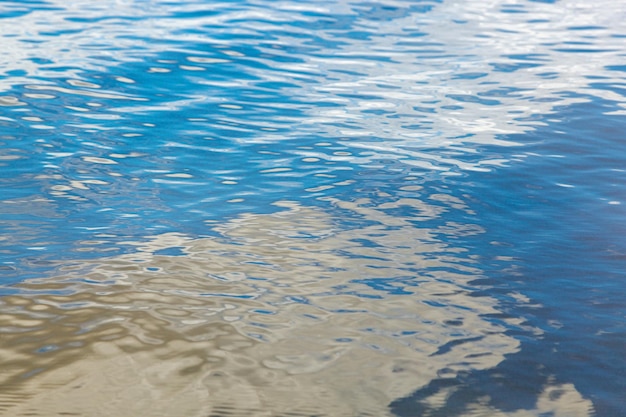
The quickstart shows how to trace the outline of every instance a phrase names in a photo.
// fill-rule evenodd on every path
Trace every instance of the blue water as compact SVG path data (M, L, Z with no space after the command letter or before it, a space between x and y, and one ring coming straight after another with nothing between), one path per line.
M626 153L622 148L626 126L626 3L603 1L323 1L50 1L0 1L0 362L0 412L9 416L72 412L77 415L158 416L292 415L315 416L626 416Z

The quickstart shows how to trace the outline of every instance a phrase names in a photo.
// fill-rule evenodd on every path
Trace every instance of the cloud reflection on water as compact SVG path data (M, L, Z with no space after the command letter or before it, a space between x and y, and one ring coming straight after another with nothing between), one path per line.
M409 197L378 203L366 198L352 202L332 201L337 208L356 219L358 226L341 230L325 212L286 201L278 202L279 212L267 215L247 214L215 228L219 237L194 239L176 232L151 237L148 242L137 243L136 253L61 266L58 277L25 281L19 285L20 293L1 298L0 325L2 332L1 356L7 360L0 373L0 409L13 416L71 412L90 416L240 415L390 416L388 405L439 378L454 378L458 373L492 368L519 349L520 342L507 334L507 328L524 326L515 318L493 319L501 315L495 298L474 294L479 288L471 284L482 272L463 249L441 242L437 234L481 233L477 226L449 224L441 230L415 227L416 212L430 219L442 210L465 209L459 200L437 207ZM400 207L411 215L397 215Z
M420 225L421 219L445 221L444 210L465 210L462 203L440 195L436 206L414 198L342 201L328 190L355 180L338 175L342 170L391 172L401 164L416 168L411 174L426 179L492 169L527 156L508 151L516 142L509 135L532 130L560 107L587 100L580 92L624 104L623 96L606 87L617 80L612 66L621 64L623 5L603 1L590 9L578 2L438 2L415 8L408 2L382 2L390 8L360 2L272 3L220 3L209 11L205 2L115 2L115 18L108 7L86 1L45 3L59 7L3 19L4 54L0 64L8 76L0 81L3 128L10 130L0 163L11 176L2 180L7 189L31 192L2 200L2 215L13 216L25 211L36 220L8 220L3 241L18 256L23 248L69 257L83 251L104 252L103 242L137 247L137 253L72 263L53 277L21 284L22 292L2 298L2 357L10 360L0 371L0 407L18 415L72 411L90 415L254 414L387 415L387 405L439 379L496 367L521 346L507 331L522 321L503 317L497 298L477 295L473 281L482 274L476 256L446 238L482 232L478 225L449 222L440 228ZM213 229L220 237L203 239L180 233L157 234L157 226L180 230L179 217L215 215L227 203L259 199L270 192L312 194L334 204L350 227L336 226L337 217L294 203L280 203L281 210L271 215L248 213ZM465 404L467 415L592 415L591 406L571 384L546 384L533 409L504 412L480 397ZM56 249L54 220L67 217L74 253ZM431 410L438 410L447 393L433 393ZM278 152L253 145L285 143ZM368 173L368 186L386 181ZM157 224L151 213L169 214ZM492 146L502 151L482 152L481 146ZM238 186L251 177L261 180Z

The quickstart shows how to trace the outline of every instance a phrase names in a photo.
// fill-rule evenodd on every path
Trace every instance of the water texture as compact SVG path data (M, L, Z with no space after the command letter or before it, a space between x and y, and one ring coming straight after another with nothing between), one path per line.
M626 154L623 149L626 111L626 3L618 1L325 1L33 1L0 1L0 400L1 416L377 416L626 417L626 225Z

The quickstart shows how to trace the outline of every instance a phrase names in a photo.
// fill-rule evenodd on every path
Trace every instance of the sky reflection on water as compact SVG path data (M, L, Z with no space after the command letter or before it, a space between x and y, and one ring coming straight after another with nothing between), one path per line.
M72 412L82 415L241 415L552 416L620 415L626 321L623 309L624 229L623 135L626 7L620 2L508 1L261 2L139 1L97 3L82 1L2 2L0 18L4 54L0 56L0 289L0 411L14 416Z

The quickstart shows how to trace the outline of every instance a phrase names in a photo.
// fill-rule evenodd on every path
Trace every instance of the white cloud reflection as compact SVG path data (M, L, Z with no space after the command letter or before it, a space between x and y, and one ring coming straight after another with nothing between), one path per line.
M0 370L0 411L9 416L40 415L67 412L96 416L230 415L390 415L388 403L407 396L438 378L454 378L459 372L492 369L521 347L506 329L522 325L520 319L490 320L501 311L497 298L472 296L472 281L482 273L463 248L451 246L434 237L438 231L412 226L416 217L432 218L460 203L433 206L416 199L401 199L377 205L367 200L332 202L364 223L350 230L339 230L327 213L282 201L282 210L272 215L247 214L214 229L221 237L197 239L178 233L149 236L149 244L138 244L137 253L76 263L60 269L56 277L22 284L23 293L0 298L1 358L8 358ZM62 11L42 10L2 20L0 68L10 76L0 81L1 91L27 85L25 97L0 96L0 106L26 106L26 97L50 100L64 95L106 100L141 101L141 107L116 107L117 113L178 111L195 102L225 101L214 90L254 86L255 81L240 79L214 82L195 69L231 63L242 57L260 65L244 68L260 82L298 82L284 93L298 98L303 117L295 117L290 133L262 133L249 140L272 141L313 132L324 140L339 138L357 154L335 156L365 166L386 157L429 171L487 170L508 162L508 157L481 159L477 146L518 146L507 135L532 130L563 106L587 100L581 93L624 104L624 98L614 91L594 86L593 79L610 85L618 80L609 65L623 65L623 25L626 7L621 3L566 0L553 4L515 1L468 2L452 0L434 4L428 14L411 11L411 2L382 2L399 12L392 20L361 16L359 12L373 6L356 2L250 3L243 9L219 2L209 14L205 2L83 2L48 1ZM108 71L131 62L149 63L145 76L180 70L194 72L197 95L154 104L135 94L125 94L131 79L120 76L114 89L81 80L87 72ZM569 384L547 385L532 410L501 411L479 398L467 405L468 415L523 416L550 413L556 416L592 416L592 406ZM236 42L220 35L260 35L274 30L271 45L254 45L255 57L235 50ZM190 47L199 43L220 46L220 58L201 56ZM56 193L88 189L91 183L68 180ZM57 209L48 199L36 199L38 211L51 218ZM479 226L448 224L448 233L480 233ZM113 159L85 155L81 160L99 165L120 165ZM187 57L180 62L164 62L159 55L171 49ZM301 62L279 63L268 52L284 58L291 54ZM95 129L114 116L91 116ZM388 213L398 209L412 211L411 219ZM343 26L332 19L340 15L351 21ZM53 85L63 78L72 88ZM233 111L244 106L223 102ZM89 113L86 105L75 111Z
M308 123L330 125L334 135L345 136L347 145L372 150L371 160L394 156L411 165L416 160L409 152L416 149L434 150L428 155L421 154L417 159L445 168L455 167L462 170L490 170L489 164L482 161L469 163L451 158L442 163L436 160L444 151L453 155L472 154L478 145L506 146L517 145L503 136L529 131L544 123L547 115L555 114L551 121L558 121L558 107L589 101L593 97L614 101L626 109L626 97L605 87L623 82L623 75L609 68L624 64L623 40L626 11L625 3L603 2L558 1L553 4L523 1L499 1L471 2L450 0L434 6L430 12L386 21L359 21L355 24L370 35L364 40L353 40L334 54L307 60L325 72L332 73L335 80L315 86L311 97L331 97L342 109L318 110ZM384 2L399 8L409 8L410 2ZM372 103L381 103L380 109L387 112L371 114ZM409 126L408 118L415 118L414 126ZM385 139L382 143L368 137Z

